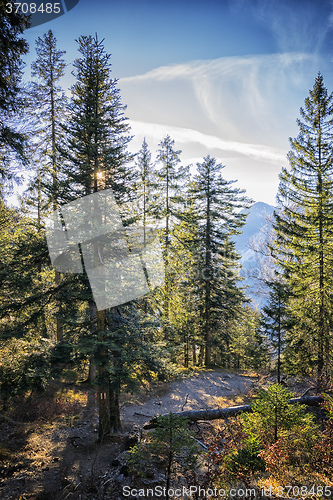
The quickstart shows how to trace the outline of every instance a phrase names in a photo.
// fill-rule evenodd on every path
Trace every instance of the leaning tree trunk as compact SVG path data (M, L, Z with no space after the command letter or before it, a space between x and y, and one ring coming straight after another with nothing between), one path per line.
M211 409L201 410L193 410L180 412L173 414L175 415L189 419L190 421L207 420L222 419L235 416L245 412L252 412L252 409L250 405L245 405L241 406L222 408ZM324 402L324 398L320 396L309 396L305 397L295 398L289 400L289 403L294 404L304 404L310 406L318 406L319 404ZM157 418L159 417L155 416L148 422L142 427L145 429L149 429L156 428L158 425Z

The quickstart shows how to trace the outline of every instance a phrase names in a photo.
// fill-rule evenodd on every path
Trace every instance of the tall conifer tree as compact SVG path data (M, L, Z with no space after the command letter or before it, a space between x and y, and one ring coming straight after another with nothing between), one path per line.
M277 382L280 383L281 379L281 371L282 355L285 343L285 338L286 332L292 325L291 319L288 313L288 309L287 305L290 297L290 293L284 279L276 274L275 280L271 281L265 281L270 290L268 302L262 309L262 325L272 344L275 349L277 362Z
M20 85L22 73L22 56L28 52L28 45L25 39L21 37L25 28L29 26L28 18L20 13L16 13L14 7L10 13L5 1L0 3L0 121L1 125L0 130L0 196L3 196L3 184L6 180L10 180L16 176L11 165L13 159L25 160L24 150L25 140L24 135L18 132L13 126L13 122L18 113L22 111L23 101L20 92Z
M333 207L333 159L332 155L333 137L333 94L329 94L324 85L323 76L318 74L313 87L305 101L305 107L300 109L301 119L296 120L300 131L296 139L290 139L291 149L289 155L290 169L282 168L278 196L280 211L275 213L275 227L280 252L285 254L283 266L288 276L288 282L293 292L293 297L290 303L296 322L293 332L293 336L301 336L303 347L310 355L316 368L318 387L322 387L327 381L331 356L332 263Z
M60 123L64 120L65 110L65 95L59 84L59 80L63 77L66 64L63 58L65 52L57 49L57 41L50 29L42 38L38 37L36 41L36 47L37 59L31 65L33 81L29 84L27 97L28 105L27 110L30 116L31 153L31 162L36 170L34 178L28 188L27 194L24 200L27 205L37 209L37 224L41 226L43 214L45 216L48 211L57 209L59 201L58 188L58 180L60 167L60 157L58 148L62 132ZM56 335L57 341L61 341L63 336L63 328L61 322L61 302L59 298L57 307L56 328ZM60 282L60 274L56 269L55 274L55 282L57 286Z
M136 166L138 170L137 199L139 206L138 210L140 223L143 227L144 237L144 243L146 243L147 233L147 227L154 222L154 217L153 215L155 206L154 201L154 196L156 192L157 185L154 173L154 166L151 157L151 153L148 147L146 140L144 139L140 150L136 157Z
M163 220L164 228L162 236L163 240L164 250L165 279L164 292L164 316L167 323L170 319L170 303L169 299L171 291L171 255L172 229L177 218L181 202L180 189L182 185L187 181L188 167L179 166L181 150L174 150L174 141L168 134L159 144L157 157L157 161L162 166L156 171L157 189L157 196L155 214L157 220Z
M130 138L128 134L129 128L124 113L125 107L121 103L117 80L110 78L110 55L104 51L103 42L96 37L81 36L78 41L81 57L74 62L74 74L76 81L72 88L72 98L69 108L70 116L69 125L65 125L66 143L63 152L66 162L62 185L63 202L70 201L108 188L112 189L120 208L131 198L134 174L127 166L130 156L126 149ZM107 339L109 330L106 310L97 311L91 295L87 299L91 316L96 326L99 350L98 355L99 409L100 413L99 434L101 439L111 431L118 431L120 427L119 404L119 381L114 379L111 384L109 366L111 355L115 365L119 354L116 349L112 351L108 348ZM102 250L96 242L94 250L96 258ZM110 317L119 315L115 310Z
M223 306L226 300L226 294L230 297L230 293L234 294L237 298L233 307L246 300L235 284L237 262L240 258L234 250L234 244L230 241L231 235L239 234L242 226L245 222L246 214L240 210L249 206L250 200L243 196L244 191L231 187L233 181L227 181L221 176L222 165L217 163L215 159L207 155L201 163L197 163L197 170L191 190L192 194L196 201L197 209L197 219L200 230L197 246L198 264L201 269L199 292L201 296L201 322L203 331L205 351L204 358L205 365L209 365L211 361L211 354L213 342L213 333L217 323L221 318Z
M66 64L63 58L65 51L60 51L57 47L57 41L50 29L43 37L38 37L36 41L36 49L37 57L31 66L33 80L30 84L28 90L28 98L29 110L32 132L33 163L38 166L35 177L29 191L37 191L38 200L42 195L46 196L44 203L44 212L47 207L56 210L58 203L58 179L61 161L58 149L62 133L61 124L65 118L65 109L66 99L63 91L59 84L60 79L64 76ZM40 189L43 193L39 194Z

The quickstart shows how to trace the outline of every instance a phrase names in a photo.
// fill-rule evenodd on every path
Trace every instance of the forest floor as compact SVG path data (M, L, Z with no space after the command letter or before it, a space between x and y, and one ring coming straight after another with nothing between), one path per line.
M195 372L191 377L164 384L155 393L153 397L148 395L135 402L124 404L121 409L121 414L124 421L132 424L142 426L144 423L155 415L163 415L171 412L175 413L183 411L222 407L244 403L244 397L250 390L254 388L257 377L245 374L226 373L225 371L209 370Z
M70 389L62 388L57 399L57 393L53 393L52 398L45 396L33 401L22 401L12 409L11 414L0 417L0 498L7 500L65 500L69 499L92 500L106 499L117 500L120 496L105 489L107 483L116 478L127 476L127 468L123 460L126 450L131 444L129 433L142 428L143 424L155 415L188 410L233 406L249 402L251 391L263 383L256 374L230 373L220 370L200 370L185 378L168 383L161 383L138 395L124 394L121 402L122 434L113 436L103 443L98 442L98 420L96 394L94 389L77 384L71 384ZM300 392L304 389L302 384Z

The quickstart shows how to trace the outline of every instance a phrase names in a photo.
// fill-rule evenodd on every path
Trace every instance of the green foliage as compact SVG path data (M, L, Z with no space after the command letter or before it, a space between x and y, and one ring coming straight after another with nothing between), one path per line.
M305 473L314 470L314 465L323 462L318 462L318 444L320 440L318 429L313 425L303 425L299 424L290 429L285 431L277 441L268 445L260 452L260 457L264 460L267 472L277 479L285 478L288 470L289 477L293 477L297 480L301 473Z
M253 413L244 414L241 418L244 430L252 438L258 438L262 444L270 444L275 442L287 432L300 426L314 430L316 427L313 422L314 416L305 412L305 405L295 405L288 402L292 397L292 393L286 388L278 384L272 384L267 390L261 389L258 394L258 398L252 406Z
M247 301L238 284L240 280L237 270L240 257L235 250L235 246L232 240L232 236L240 233L246 217L243 209L250 207L250 200L244 196L244 191L231 187L234 181L228 181L223 178L221 172L224 166L208 155L204 158L202 163L197 163L197 172L190 186L189 193L190 200L194 200L193 220L195 224L195 231L193 237L195 248L195 264L198 274L194 285L197 297L197 307L202 338L201 342L205 347L205 365L212 364L212 349L218 332L221 328L226 328L225 324L239 315L242 304Z
M33 81L26 87L26 115L29 124L30 146L29 150L31 167L34 171L34 176L31 180L23 200L26 208L35 213L37 220L40 222L43 215L52 209L56 208L58 200L58 177L61 166L58 148L62 133L61 122L64 118L66 97L62 89L59 85L59 81L64 75L66 64L63 58L64 52L57 49L57 41L51 29L41 37L37 37L35 45L37 57L31 66Z
M110 55L105 52L103 41L99 41L97 36L82 36L77 40L80 57L74 61L74 75L77 79L71 89L72 93L68 108L69 119L63 125L65 134L61 147L62 159L65 165L59 176L60 197L64 203L103 189L112 188L117 203L121 206L131 198L133 185L136 176L134 170L129 168L127 164L132 157L127 150L127 146L131 138L128 134L129 128L124 112L126 108L121 102L120 91L117 87L117 80L111 78L111 70Z
M266 282L266 284L270 290L268 303L264 306L262 310L261 325L270 340L271 344L275 350L277 361L277 382L280 382L281 376L282 356L285 344L286 331L291 328L292 324L291 314L288 308L288 301L291 295L290 289L281 275L277 272L275 272L275 279ZM288 370L287 364L284 368Z
M209 449L207 459L209 469L208 478L214 486L230 487L238 481L255 486L260 482L268 479L279 484L305 484L310 481L322 483L326 478L331 478L333 463L333 427L330 420L326 423L323 432L314 422L314 415L306 412L304 406L289 403L292 393L278 384L273 384L268 389L259 391L257 399L252 406L253 412L242 415L233 421L228 422L218 431L209 444Z
M333 397L327 394L323 394L324 400L324 404L323 406L325 410L329 415L330 419L333 420Z
M286 365L293 361L300 371L312 374L315 365L319 387L325 385L329 377L330 350L331 340L332 268L333 188L332 126L333 128L333 94L329 94L325 87L322 75L318 73L313 87L305 101L305 107L300 109L301 119L297 120L300 134L294 139L290 139L291 149L289 155L290 169L283 168L280 177L280 182L278 195L279 207L275 214L275 229L277 236L277 254L292 294L288 302L295 322L286 334Z
M268 350L267 339L260 328L260 317L258 312L245 304L241 310L239 316L229 323L229 334L228 338L222 337L220 345L220 349L226 351L228 359L225 359L225 363L228 362L228 366L238 369L246 369L251 368L255 370L264 371L268 364L269 355ZM223 353L221 351L221 358Z
M169 415L157 417L158 425L156 429L148 433L145 439L133 447L130 451L130 469L132 474L140 477L144 477L146 472L152 467L158 467L166 473L167 490L169 486L171 477L178 472L183 473L196 467L199 450L198 446L194 439L194 434L188 428L188 420L170 412Z
M0 132L0 198L3 198L4 188L6 181L11 181L17 177L14 172L13 164L17 159L25 161L24 148L25 144L25 138L23 134L19 133L13 125L15 120L20 116L24 105L20 90L22 71L22 56L28 52L28 45L25 39L21 36L29 24L27 16L17 13L16 14L14 8L10 14L6 12L6 2L0 2L0 65L1 69L0 76L0 121L1 125Z
M50 379L51 368L50 361L50 344L45 338L41 341L37 341L31 340L11 341L7 341L7 343L2 345L2 358L0 364L0 385L1 401L6 405L9 400L16 395L25 393L29 391L38 392L44 391L48 380Z
M226 456L226 462L225 466L228 471L233 474L248 474L256 472L265 470L265 463L263 459L259 456L261 448L260 445L261 445L260 440L257 436L250 435L245 439L242 447L237 451L231 454Z

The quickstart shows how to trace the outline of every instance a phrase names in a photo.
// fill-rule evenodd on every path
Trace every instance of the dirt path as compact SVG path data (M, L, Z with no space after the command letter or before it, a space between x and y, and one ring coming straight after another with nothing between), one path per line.
M125 403L121 409L121 417L124 422L141 426L148 420L155 415L166 414L170 412L179 412L185 410L197 410L201 409L221 407L225 406L225 400L233 398L239 394L247 392L253 385L255 378L243 375L229 374L217 371L201 371L186 379L169 383L164 388L164 394L150 398L139 403L131 404Z
M121 475L121 464L117 465L119 456L123 452L127 433L132 430L134 425L141 426L155 415L188 410L230 406L243 403L242 396L236 396L248 391L253 385L255 378L244 375L227 374L221 371L204 370L196 373L190 377L167 384L162 384L158 390L154 390L154 396L141 396L134 404L124 403L121 408L121 416L123 427L123 434L101 444L97 440L98 418L96 403L96 393L94 389L89 388L87 403L82 409L79 420L75 425L67 423L60 419L48 422L41 422L40 426L29 423L16 423L10 420L0 420L0 434L3 438L3 446L9 450L10 457L0 464L0 498L15 500L20 497L42 500L61 500L65 498L90 500L99 497L96 493L108 479ZM115 500L112 494L103 498ZM94 484L94 493L87 493Z

